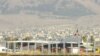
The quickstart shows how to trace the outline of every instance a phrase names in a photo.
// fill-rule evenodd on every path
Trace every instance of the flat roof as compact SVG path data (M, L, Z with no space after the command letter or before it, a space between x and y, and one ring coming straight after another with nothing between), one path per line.
M30 41L6 41L9 43L14 43L12 42L17 43L21 42L19 43L24 42L25 44L25 42L29 43L27 42L32 43L48 43L52 44L57 43L78 43L76 42L68 42L56 41L49 41L37 40L34 40Z

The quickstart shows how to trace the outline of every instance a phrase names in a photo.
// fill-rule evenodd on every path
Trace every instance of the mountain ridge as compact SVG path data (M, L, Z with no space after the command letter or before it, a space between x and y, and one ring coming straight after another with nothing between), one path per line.
M14 29L18 27L26 28L27 27L31 27L35 25L42 25L47 24L45 25L52 24L65 24L69 23L83 25L91 25L91 26L96 24L99 25L100 17L100 10L99 12L100 6L100 0L40 0L42 1L38 0L0 0L0 27L1 25L0 30L10 29Z

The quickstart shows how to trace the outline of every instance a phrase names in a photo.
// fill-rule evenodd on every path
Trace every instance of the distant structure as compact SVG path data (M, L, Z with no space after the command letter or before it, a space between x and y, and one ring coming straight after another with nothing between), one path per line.
M77 29L74 35L75 36L80 36L79 31L78 29Z

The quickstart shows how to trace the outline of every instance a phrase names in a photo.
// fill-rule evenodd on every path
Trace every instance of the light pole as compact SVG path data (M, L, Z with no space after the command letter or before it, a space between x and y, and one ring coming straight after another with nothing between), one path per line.
M96 49L95 51L96 48L95 43L96 45L95 40L93 44L94 44L94 56L95 56L95 55Z
M56 54L58 54L58 43L56 43Z
M6 48L7 48L7 36L4 32L3 37L4 37L4 41L3 41ZM6 51L6 56L7 54L7 52L8 48Z
M63 52L65 56L65 49L66 51L65 44L65 40L63 43Z

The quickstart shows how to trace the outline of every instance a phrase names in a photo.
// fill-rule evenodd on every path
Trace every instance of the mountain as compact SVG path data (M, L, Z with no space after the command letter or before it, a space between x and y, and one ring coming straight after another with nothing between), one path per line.
M0 26L1 26L0 28L1 30L6 29L10 29L8 28L13 29L19 27L30 27L34 25L42 25L47 24L45 25L52 24L57 24L66 23L64 24L69 23L86 25L90 25L99 24L100 9L100 0L0 0Z
M0 15L0 31L6 30L10 30L18 28L23 28L21 29L28 28L36 26L49 25L62 24L68 23L67 22L67 21L65 18L64 20L60 19L54 19L56 18L48 19L39 19L41 18L35 15ZM69 21L68 20L68 22L69 22Z
M73 0L40 0L42 1L38 0L0 0L0 8L1 14L22 14L20 13L29 14L34 14L32 15L36 14L40 15L44 13L51 15L49 14L53 15L51 14L55 15L62 16L76 16L74 17L78 16L82 16L94 14L96 13L91 9L95 9L93 8L92 7L91 3L94 5L95 5L95 4L91 2L90 5L91 7L92 8L88 9L89 6L85 6L89 3L83 3L88 1L86 0L87 1Z

